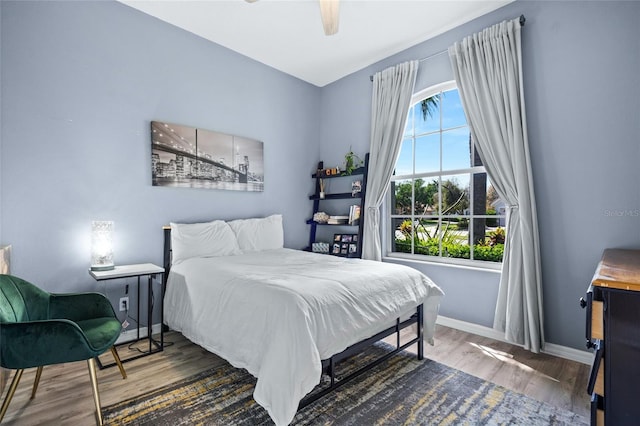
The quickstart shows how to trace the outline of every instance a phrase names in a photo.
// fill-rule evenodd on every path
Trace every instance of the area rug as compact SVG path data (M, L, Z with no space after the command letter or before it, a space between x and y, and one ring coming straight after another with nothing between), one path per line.
M293 425L560 425L587 425L589 420L573 413L533 399L428 359L419 362L413 354L401 352L368 372L299 411L293 421ZM102 409L106 425L273 425L266 411L253 400L252 395L256 380L247 372L224 363L223 365L129 400ZM390 347L379 342L364 353L341 363L339 374L345 375L362 363L386 353Z

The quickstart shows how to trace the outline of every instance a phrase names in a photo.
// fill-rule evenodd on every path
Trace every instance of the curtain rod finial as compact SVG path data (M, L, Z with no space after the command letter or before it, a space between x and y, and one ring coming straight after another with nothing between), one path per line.
M525 26L524 25L526 21L526 19L524 15L520 15L519 20L521 26Z

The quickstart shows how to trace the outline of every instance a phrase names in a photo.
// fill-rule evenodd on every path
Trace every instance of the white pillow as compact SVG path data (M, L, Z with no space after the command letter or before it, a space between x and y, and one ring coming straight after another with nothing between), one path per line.
M277 214L264 218L258 218L235 220L228 223L235 234L240 248L243 252L258 251L273 249L283 248L284 242L282 219L282 215Z
M170 223L171 227L172 264L177 264L187 259L195 257L214 257L241 254L236 237L227 223L220 220L210 222L189 224Z

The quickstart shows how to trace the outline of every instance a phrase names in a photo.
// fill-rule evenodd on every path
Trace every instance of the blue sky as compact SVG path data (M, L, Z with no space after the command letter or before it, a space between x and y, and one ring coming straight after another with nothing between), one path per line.
M415 135L427 134L416 138L416 158L415 173L436 172L440 170L440 158L442 154L442 170L452 170L470 167L469 144L469 132L457 89L445 92L438 108L433 115L423 120L420 101L414 105L409 112L405 134L396 168L396 175L414 174L412 159L412 127L415 122ZM438 131L442 114L442 152L440 152L440 133L428 133ZM465 184L461 180L459 184Z

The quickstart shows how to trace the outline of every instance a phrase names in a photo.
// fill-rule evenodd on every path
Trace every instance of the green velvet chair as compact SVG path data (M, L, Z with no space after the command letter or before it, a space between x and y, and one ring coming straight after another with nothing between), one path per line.
M124 380L126 374L113 344L121 333L121 326L108 299L99 293L51 294L22 279L9 275L0 275L0 366L16 371L0 410L0 423L5 414L25 368L37 367L36 376L31 397L35 397L43 367L47 365L87 360L97 414L97 424L103 424L94 359L110 348Z

